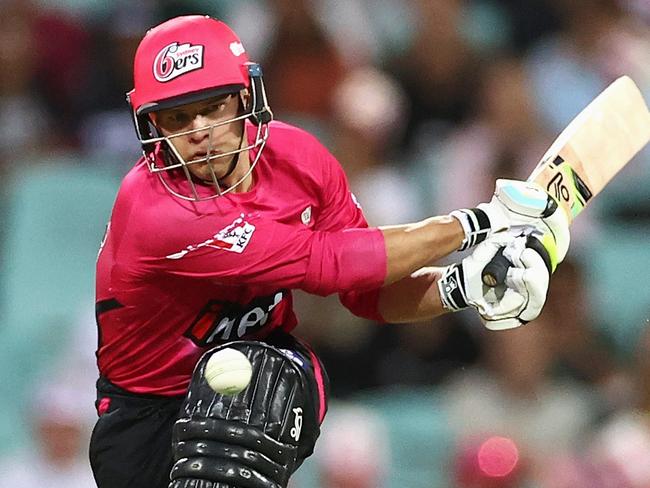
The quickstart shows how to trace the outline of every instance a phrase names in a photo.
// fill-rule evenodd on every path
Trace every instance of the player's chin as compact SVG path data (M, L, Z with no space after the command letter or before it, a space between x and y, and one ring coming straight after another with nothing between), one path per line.
M210 162L205 161L189 164L190 170L194 177L207 182L214 182L215 178L217 181L226 176L227 172L232 160L232 157L224 158L216 158L211 158Z

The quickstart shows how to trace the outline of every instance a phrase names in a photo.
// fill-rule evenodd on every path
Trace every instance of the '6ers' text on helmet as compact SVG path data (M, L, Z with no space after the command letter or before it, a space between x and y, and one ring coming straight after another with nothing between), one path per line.
M193 15L173 18L149 30L139 44L134 61L134 89L127 94L127 99L132 107L136 130L150 171L158 176L166 188L177 197L189 200L201 200L219 196L232 190L250 174L258 160L268 137L268 124L273 118L267 101L260 66L249 61L246 51L238 37L225 23L206 16ZM226 94L239 94L243 112L235 118L212 125L182 132L167 137L162 135L148 117L151 112L172 108ZM237 121L251 120L256 128L255 141L249 144L242 139L239 149L218 155L209 151L205 158L185 162L172 143L172 139ZM200 191L186 166L223 157L232 158L229 174L237 164L240 152L256 149L250 168L235 184L224 187L213 172L210 184L215 191L207 195ZM180 174L188 183L184 186L173 183ZM243 97L247 91L251 96Z

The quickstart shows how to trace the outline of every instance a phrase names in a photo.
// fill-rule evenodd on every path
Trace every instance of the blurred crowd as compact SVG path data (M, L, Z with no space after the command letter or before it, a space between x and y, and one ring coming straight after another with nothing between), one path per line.
M146 29L178 14L205 13L225 20L238 32L252 59L261 63L274 116L312 131L339 159L371 225L402 223L488 200L498 177L524 179L558 133L603 88L621 74L630 74L650 101L650 1L644 0L113 0L0 0L0 370L0 487L94 487L86 459L88 437L94 421L93 400L95 329L92 311L94 259L120 178L141 155L124 95L132 86L132 56ZM488 333L470 312L405 326L379 325L351 316L333 297L323 299L296 293L301 335L320 352L332 381L332 405L314 456L296 473L292 488L650 488L650 215L650 150L643 151L572 227L572 248L553 278L548 301L541 318L518 330Z

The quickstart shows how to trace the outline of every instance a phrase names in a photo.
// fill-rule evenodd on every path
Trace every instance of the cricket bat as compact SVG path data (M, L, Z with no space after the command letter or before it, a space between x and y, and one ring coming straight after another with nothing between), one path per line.
M584 209L587 205L650 140L650 112L639 89L632 79L623 75L612 83L580 112L561 133L543 156L528 180L539 184L554 198L571 223ZM508 268L513 264L500 252L487 264L482 273L483 282L490 287L504 283Z

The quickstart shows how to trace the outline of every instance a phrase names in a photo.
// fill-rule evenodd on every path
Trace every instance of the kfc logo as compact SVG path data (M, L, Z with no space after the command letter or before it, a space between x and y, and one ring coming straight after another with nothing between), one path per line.
M238 218L233 221L234 222L218 232L213 236L202 243L191 245L180 251L166 256L169 259L180 259L190 252L198 250L205 247L239 253L243 252L247 246L255 230L255 226L247 222L243 214Z
M204 46L200 45L192 45L188 43L182 44L175 42L166 46L156 55L153 68L154 76L159 82L167 82L181 75L203 67L203 56Z

